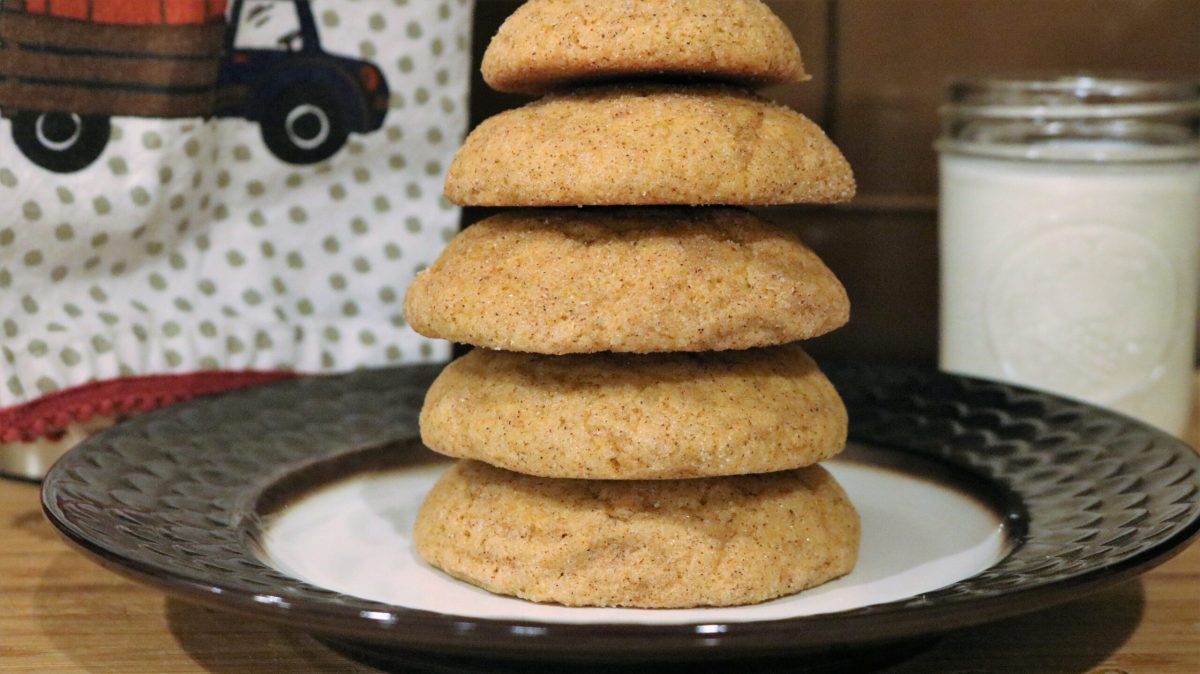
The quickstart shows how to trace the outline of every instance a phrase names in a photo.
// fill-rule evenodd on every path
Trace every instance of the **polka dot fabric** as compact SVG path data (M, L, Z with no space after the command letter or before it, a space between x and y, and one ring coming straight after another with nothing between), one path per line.
M459 211L440 196L445 169L466 128L471 0L312 0L312 10L324 52L375 63L390 89L387 115L378 131L351 134L345 146L330 158L311 165L288 164L272 155L254 121L235 119L113 117L109 142L98 159L76 173L53 173L32 162L17 149L5 122L0 124L0 409L91 381L131 375L181 373L208 370L282 369L316 373L449 358L449 345L420 337L406 326L401 299L414 274L431 263L457 228Z

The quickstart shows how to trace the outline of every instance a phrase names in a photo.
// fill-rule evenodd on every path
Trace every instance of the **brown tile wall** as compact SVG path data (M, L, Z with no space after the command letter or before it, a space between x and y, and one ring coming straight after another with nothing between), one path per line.
M937 110L945 83L956 76L1019 71L1120 71L1139 75L1200 77L1200 0L767 0L795 33L813 82L767 90L766 95L801 110L826 128L856 168L861 194L854 204L836 209L776 208L768 214L775 220L796 226L843 280L855 303L851 325L813 345L818 353L932 362L936 354L937 314L936 157L931 146L938 132ZM475 49L478 58L501 22L520 2L513 0L480 0L477 12ZM491 92L477 75L471 103L475 122L528 99ZM473 210L465 216L468 223L483 214Z

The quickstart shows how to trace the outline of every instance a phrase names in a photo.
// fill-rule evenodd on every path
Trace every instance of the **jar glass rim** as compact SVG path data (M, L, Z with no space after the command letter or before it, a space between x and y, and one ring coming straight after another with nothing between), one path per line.
M949 84L947 102L963 104L985 104L1009 102L1018 103L1026 98L1057 97L1063 102L1075 101L1081 104L1133 102L1170 102L1191 103L1200 102L1200 80L1179 78L1150 79L1124 74L1101 74L1080 73L1055 76L1037 76L1033 74L1004 74L1000 76L959 78Z
M943 133L936 149L948 153L1047 161L1130 163L1196 161L1200 156L1200 81L1194 80L1094 74L995 75L960 79L949 85L942 113Z
M1005 117L1036 116L1057 116L1066 117L1089 116L1112 117L1200 113L1200 81L1185 79L1150 79L1127 75L1072 74L1051 76L1009 75L963 78L952 81L947 88L943 115L968 114Z

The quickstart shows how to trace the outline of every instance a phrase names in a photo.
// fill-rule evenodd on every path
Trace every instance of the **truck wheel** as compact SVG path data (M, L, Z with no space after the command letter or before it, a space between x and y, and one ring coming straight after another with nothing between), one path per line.
M31 161L43 168L59 173L71 173L81 170L94 162L103 152L110 137L111 129L110 119L105 116L80 115L76 113L21 111L12 116L12 136L20 151Z
M324 90L311 88L288 89L268 105L266 113L261 122L261 135L268 149L280 160L294 164L312 164L331 157L344 146L349 134L335 99Z

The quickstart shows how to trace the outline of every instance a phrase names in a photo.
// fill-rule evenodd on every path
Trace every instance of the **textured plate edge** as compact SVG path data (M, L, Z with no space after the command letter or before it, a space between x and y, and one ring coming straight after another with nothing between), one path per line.
M363 622L347 628L345 612L312 610L297 612L285 606L256 602L251 594L238 591L215 593L204 584L163 577L156 570L112 556L107 550L75 537L63 529L43 502L43 511L70 545L113 573L159 590L175 598L312 633L416 651L436 651L451 647L462 653L553 661L564 660L595 661L597 648L611 661L736 657L750 653L766 655L798 654L920 638L1030 613L1078 599L1136 577L1172 559L1194 542L1200 532L1200 517L1193 521L1187 529L1134 557L1119 568L1105 567L1065 582L990 598L964 600L949 605L899 611L896 615L911 614L899 625L878 626L885 613L851 615L832 613L784 620L742 623L720 623L729 630L718 635L698 630L712 624L655 625L593 624L587 625L470 619L429 612L436 619L474 626L469 639L447 634L446 625L429 625L426 631L405 623L406 638L398 640L391 623L383 623L375 637L362 629ZM808 629L807 638L784 643L780 638ZM606 651L619 646L621 651Z
M1098 568L1048 585L1010 592L999 596L968 598L939 605L891 611L886 603L868 609L767 622L725 623L725 633L697 630L710 624L655 626L612 624L590 625L484 620L403 609L403 638L397 639L397 622L377 623L377 631L366 630L360 622L348 627L344 621L356 618L345 610L297 610L284 606L254 602L253 593L239 591L214 593L211 585L182 578L167 577L151 566L143 566L92 542L72 527L44 488L41 500L45 515L71 544L112 571L184 599L316 633L417 650L437 650L449 647L471 652L562 660L572 658L594 660L597 652L624 659L715 657L718 645L721 654L801 652L918 637L1031 612L1075 599L1136 576L1178 555L1200 534L1200 513L1157 544L1114 565ZM472 627L447 635L447 627ZM950 462L953 469L964 470L968 467ZM246 500L259 498L261 487ZM621 653L608 652L621 647Z

